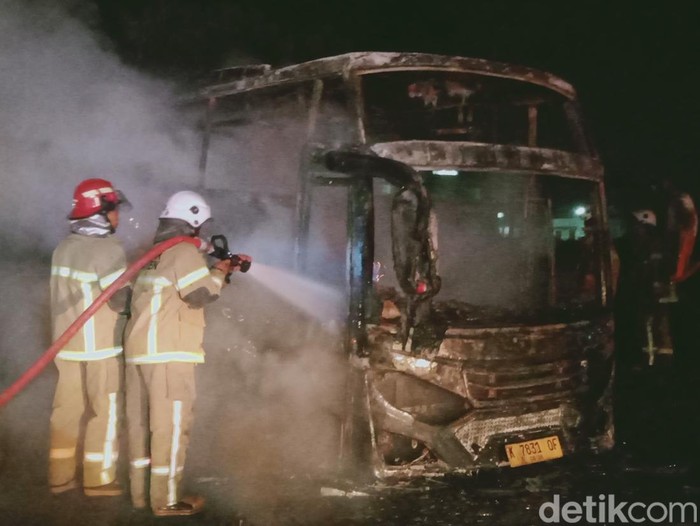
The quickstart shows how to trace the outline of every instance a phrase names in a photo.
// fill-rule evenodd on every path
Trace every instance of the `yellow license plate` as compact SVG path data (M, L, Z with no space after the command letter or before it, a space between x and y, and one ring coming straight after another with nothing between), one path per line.
M511 467L516 467L545 461L563 457L563 451L557 435L524 442L509 444L505 446L507 457Z

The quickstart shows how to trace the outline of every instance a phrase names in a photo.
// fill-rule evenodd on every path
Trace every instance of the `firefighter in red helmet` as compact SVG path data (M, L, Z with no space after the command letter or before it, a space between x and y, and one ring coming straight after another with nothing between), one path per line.
M130 289L125 286L86 323L56 356L55 361L58 371L58 379L53 404L50 427L49 482L52 493L57 494L77 487L80 479L87 496L112 496L122 494L116 478L116 463L118 456L117 429L120 411L122 335ZM125 251L114 235L119 222L119 209L129 203L124 196L106 179L86 179L75 188L70 216L70 233L53 252L50 285L50 302L53 339L59 337L88 306L126 269ZM76 458L77 451L82 451L82 459ZM82 464L82 477L77 471ZM82 435L83 444L77 443ZM85 426L83 435L80 425Z
M122 192L114 188L111 182L104 179L95 178L82 181L76 188L74 192L72 208L68 218L71 220L79 220L91 217L96 214L105 216L111 222L116 216L118 222L118 214L112 214L112 218L107 217L109 212L118 211L118 205L128 205L128 201Z

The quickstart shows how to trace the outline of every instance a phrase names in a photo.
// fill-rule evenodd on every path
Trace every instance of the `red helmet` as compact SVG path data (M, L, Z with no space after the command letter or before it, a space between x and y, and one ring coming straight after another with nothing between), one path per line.
M72 208L68 218L74 220L89 217L97 213L113 210L119 205L128 203L125 197L120 191L115 189L111 182L107 180L96 178L83 180L75 189L73 197Z

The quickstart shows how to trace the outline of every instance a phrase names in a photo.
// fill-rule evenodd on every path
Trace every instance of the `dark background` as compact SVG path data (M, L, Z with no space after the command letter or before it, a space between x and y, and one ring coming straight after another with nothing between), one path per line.
M606 168L613 200L633 201L630 206L645 205L642 190L656 178L668 177L696 196L700 190L700 180L697 176L700 136L700 105L697 80L698 25L700 21L700 1L655 2L649 5L604 1L574 2L510 1L415 1L361 0L324 2L259 0L250 2L227 0L93 0L96 8L95 23L127 63L158 74L178 76L228 65L262 62L278 66L351 51L413 51L477 57L525 65L549 71L571 82L577 89Z

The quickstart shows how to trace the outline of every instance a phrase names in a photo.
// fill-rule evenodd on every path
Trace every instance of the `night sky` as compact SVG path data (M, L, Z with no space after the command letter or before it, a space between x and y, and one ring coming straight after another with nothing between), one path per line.
M259 0L251 2L215 0L94 0L97 6L96 23L126 62L159 74L177 75L245 62L263 62L278 66L351 51L415 51L478 57L526 65L553 72L577 86L582 106L606 167L612 195L621 195L632 185L667 176L696 196L700 191L700 98L697 78L699 42L700 1L656 2L647 7L608 0L583 2L489 1L452 1L404 2L380 0L320 1Z

